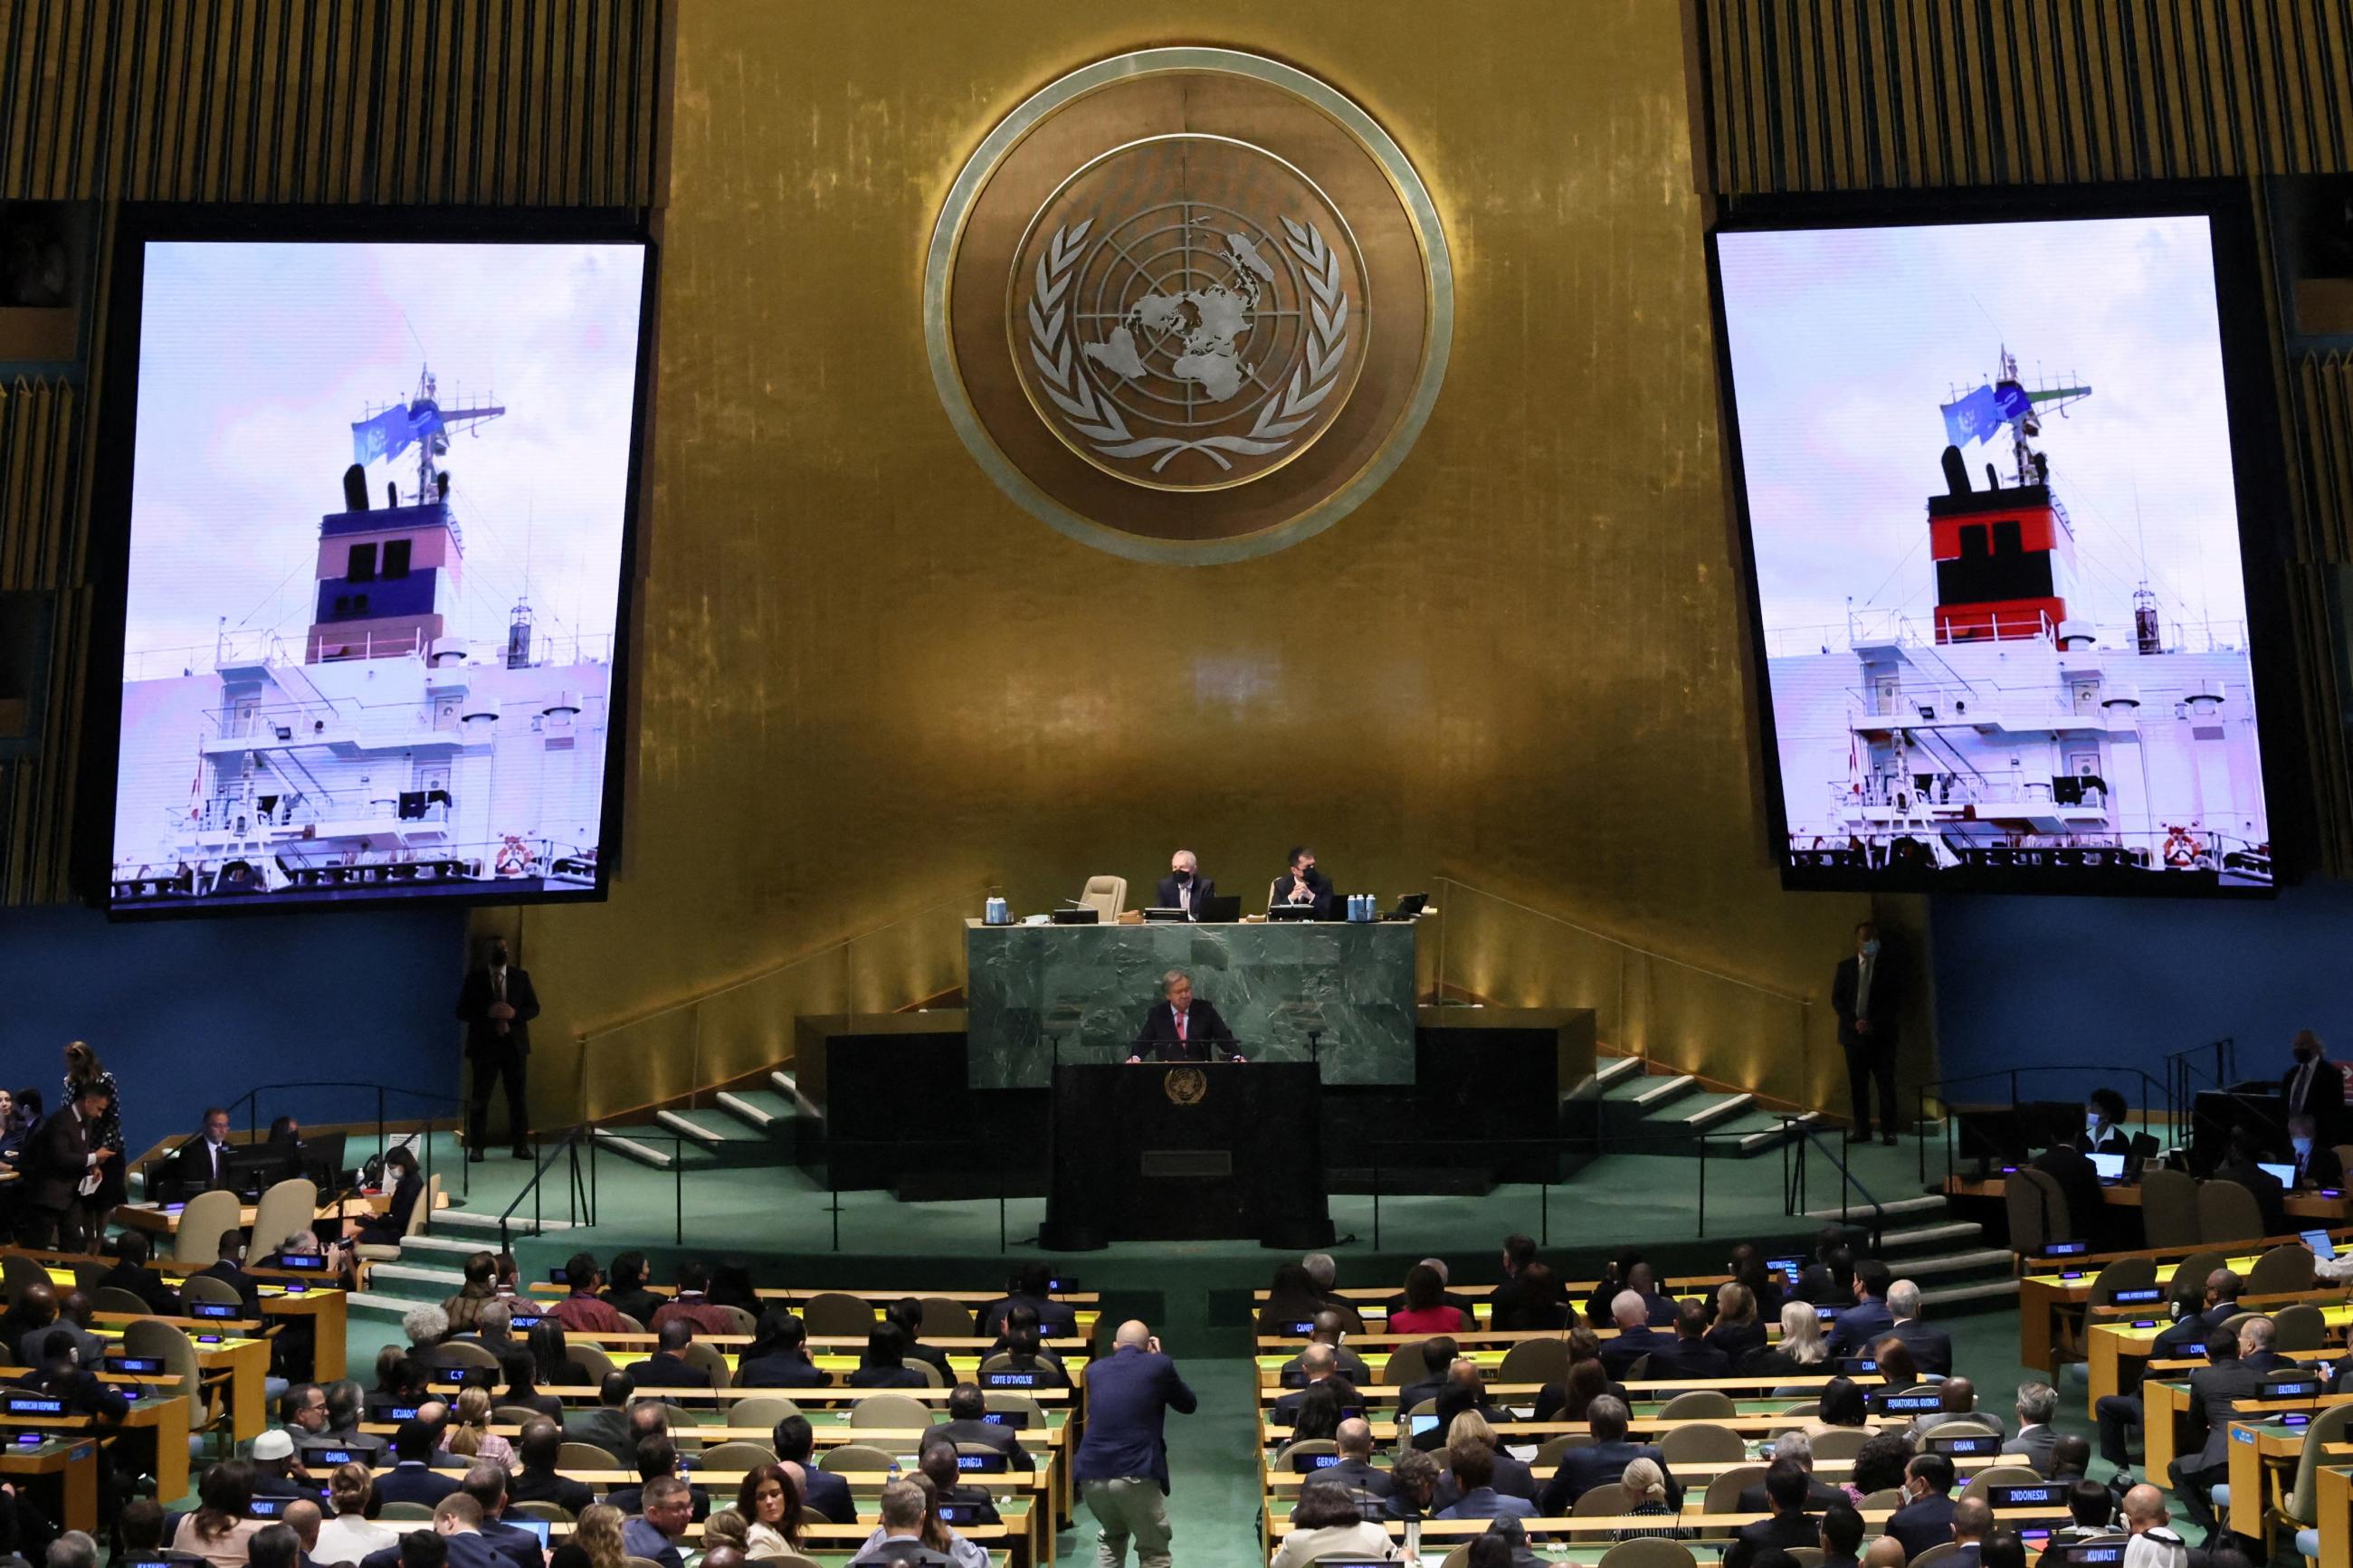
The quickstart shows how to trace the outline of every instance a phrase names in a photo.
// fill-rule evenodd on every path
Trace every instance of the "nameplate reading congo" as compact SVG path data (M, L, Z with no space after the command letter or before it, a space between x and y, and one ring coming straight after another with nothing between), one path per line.
M1208 1085L1207 1077L1198 1068L1181 1067L1169 1069L1165 1076L1164 1086L1167 1098L1176 1105L1187 1107L1198 1104L1206 1096Z

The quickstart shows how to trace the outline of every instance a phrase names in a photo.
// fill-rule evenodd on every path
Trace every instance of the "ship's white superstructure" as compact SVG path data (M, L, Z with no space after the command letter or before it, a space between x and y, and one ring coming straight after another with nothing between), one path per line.
M517 600L504 641L470 643L449 633L463 575L464 539L436 463L451 427L502 416L495 405L441 410L427 372L413 402L390 407L354 426L356 461L344 477L345 509L321 519L315 564L316 610L299 644L279 631L223 631L211 649L132 655L124 677L112 877L116 903L255 896L295 900L495 884L514 892L552 885L593 886L598 863L612 669L610 637L552 637L536 628L528 602ZM364 462L396 457L417 447L417 493L372 508Z
M2045 456L2032 445L2044 416L2090 398L2089 385L2024 386L2006 349L2000 380L1947 405L1946 492L1927 497L1926 523L1936 601L1926 617L1852 611L1843 627L1767 630L1767 668L1791 864L1812 868L2195 873L2226 883L2268 883L2271 856L2250 660L2242 625L2164 625L2145 581L2126 623L2101 626L2073 614L2082 577L2074 530ZM2013 462L2007 482L1987 463L1985 488L1974 484L1959 447L2006 434Z

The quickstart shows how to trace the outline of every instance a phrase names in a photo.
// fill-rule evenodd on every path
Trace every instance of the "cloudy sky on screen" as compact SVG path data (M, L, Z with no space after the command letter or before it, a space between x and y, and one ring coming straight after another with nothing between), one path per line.
M351 425L379 406L413 396L422 363L433 367L443 408L495 400L510 412L451 440L452 500L465 537L464 599L449 630L471 640L501 641L513 600L527 590L543 634L609 637L616 617L644 255L637 246L160 243L148 246L143 291L126 647L132 652L192 647L208 659L221 617L234 629L277 628L299 655L315 605L315 563L322 516L342 510L341 475L352 459ZM415 447L367 468L373 505L382 507L387 479L415 490Z
M2004 343L2016 354L2025 385L2089 384L2094 395L2044 424L2040 444L2075 529L2081 583L2071 610L2105 628L2127 625L2143 560L2167 620L2241 624L2245 616L2208 221L2192 216L1724 234L1720 246L1736 407L1765 626L1774 632L1845 625L1847 606L1904 612L1925 632L1935 600L1926 499L1945 489L1939 458L1947 439L1939 405L1994 378ZM2013 464L2006 433L1999 443L1963 448L1976 487L1991 459L2008 480Z

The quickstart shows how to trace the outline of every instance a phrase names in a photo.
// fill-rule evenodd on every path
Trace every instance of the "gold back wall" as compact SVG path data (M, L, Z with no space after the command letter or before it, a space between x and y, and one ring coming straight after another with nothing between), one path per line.
M638 760L624 870L608 906L529 911L526 954L549 1008L535 1079L543 1121L576 1105L563 1042L995 880L1030 910L1075 894L1089 872L1122 872L1140 895L1182 844L1227 890L1256 898L1293 841L1310 841L1341 887L1393 897L1445 871L1530 905L1785 989L1822 991L1862 900L1784 897L1764 851L1742 675L1742 595L1730 563L1680 10L1654 0L1482 0L1445 9L1345 1L934 4L691 0L678 11ZM1001 496L958 443L930 383L919 307L923 251L946 186L986 130L1039 85L1092 58L1171 42L1249 48L1313 71L1363 103L1403 145L1439 199L1458 272L1458 317L1445 390L1410 459L1365 507L1317 538L1257 562L1194 569L1132 563L1062 538ZM657 1079L625 1050L599 1061L596 1105L641 1101ZM702 1042L703 1080L754 1066L765 1037ZM1826 1008L1814 1007L1814 1088L1834 1080ZM1794 1068L1749 1049L1724 1060L1753 1080ZM1541 995L1547 977L1518 968L1514 996ZM1665 972L1651 984L1672 1014L1681 983Z

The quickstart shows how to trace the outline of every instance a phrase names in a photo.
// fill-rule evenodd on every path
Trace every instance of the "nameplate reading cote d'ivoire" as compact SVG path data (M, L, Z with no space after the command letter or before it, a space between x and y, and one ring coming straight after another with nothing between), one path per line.
M1362 109L1322 81L1269 59L1219 48L1143 50L1082 68L1033 95L990 132L955 182L934 230L926 268L926 330L934 376L961 437L998 485L1034 514L1071 537L1135 559L1214 563L1264 553L1321 531L1363 501L1402 460L1434 402L1445 367L1453 310L1451 265L1433 201L1402 151Z

